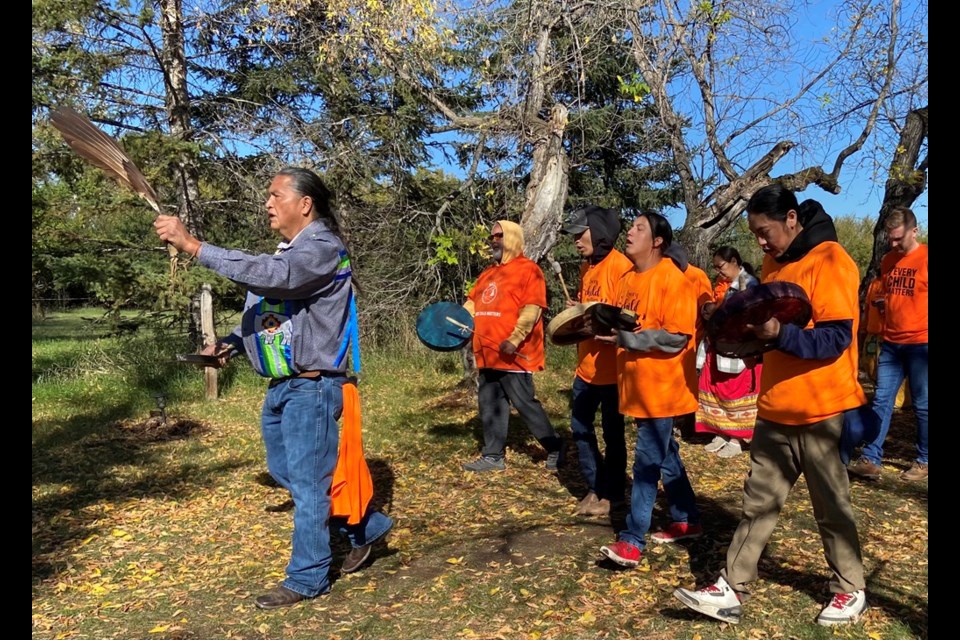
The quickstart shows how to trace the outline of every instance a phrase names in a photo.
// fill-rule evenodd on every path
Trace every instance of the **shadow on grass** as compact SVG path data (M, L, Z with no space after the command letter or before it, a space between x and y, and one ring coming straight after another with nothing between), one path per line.
M171 416L165 424L157 418L134 424L120 422L131 412L130 405L121 404L99 412L78 415L62 424L51 425L40 422L34 425L35 431L48 432L34 439L32 451L32 478L34 487L41 485L63 486L62 490L43 495L32 502L33 556L33 583L49 577L64 567L74 546L91 535L102 532L97 525L100 514L90 506L139 498L158 496L175 499L194 492L198 486L213 485L224 472L243 466L246 462L226 462L214 465L181 464L172 469L157 446L163 442L193 438L207 429L195 422L179 420ZM120 467L133 467L150 471L135 480L115 476L113 470Z
M696 589L713 584L725 566L727 549L741 518L740 508L732 509L718 502L698 496L697 501L705 527L705 535L697 539L680 541L675 545L684 547L688 552L691 573L695 576ZM868 605L872 608L881 608L891 617L905 624L917 638L927 638L928 616L926 597L892 586L890 580L881 576L886 561L878 561L869 575L865 576ZM759 578L769 583L785 585L805 594L815 602L825 605L830 596L828 585L830 570L825 560L815 572L804 572L784 566L777 553L767 546L758 563ZM709 620L703 616L676 603L676 607L665 607L659 612L664 616L683 621ZM670 521L669 508L661 491L654 513L651 531L667 526ZM794 487L788 500L810 500L805 491ZM913 488L901 482L897 489L899 493L912 494ZM815 532L808 543L819 548L823 545ZM775 531L783 531L785 523L779 522ZM861 544L864 536L863 523L860 527ZM744 606L746 613L751 604L748 600Z
M394 495L395 475L387 462L379 458L366 459L373 480L374 493L369 505L369 511L380 511L390 516L392 510ZM337 569L351 549L351 545L345 532L340 531L343 519L331 520L330 546L333 556L332 569L329 576L331 587L341 575ZM276 489L275 504L267 505L263 510L269 513L283 513L292 512L295 508L294 502L289 498L290 494L280 486L267 470L256 474L252 480L257 484ZM391 557L399 552L389 546L389 534L373 544L370 557L362 565L367 567L381 558Z

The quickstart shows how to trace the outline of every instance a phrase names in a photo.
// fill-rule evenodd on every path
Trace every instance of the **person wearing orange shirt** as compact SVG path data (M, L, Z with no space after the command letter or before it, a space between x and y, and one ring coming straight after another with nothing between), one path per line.
M860 346L860 365L875 385L877 381L877 365L883 330L883 317L880 310L883 305L883 280L879 275L871 281L866 293L858 338ZM895 410L902 408L906 402L906 380L897 393L894 405Z
M587 494L580 501L575 512L579 515L608 515L611 508L624 504L626 465L625 423L618 404L616 357L616 346L591 338L578 343L578 362L572 387L571 429L577 449L581 473L588 488ZM562 233L573 235L577 251L584 260L581 265L578 298L579 303L597 302L613 304L616 284L620 277L633 267L633 263L614 247L621 228L618 211L589 205L572 212L561 229ZM594 423L598 408L601 412L601 426L605 450L601 453Z
M884 441L888 433L897 392L906 377L917 422L916 446L917 456L911 468L900 474L902 480L915 481L927 478L928 454L928 406L927 401L928 369L928 247L917 240L918 227L915 215L910 208L898 207L891 211L884 224L891 250L882 258L880 271L883 284L883 303L880 307L883 318L883 340L878 358L876 391L869 406L860 412L861 420L878 429L876 437L863 447L860 460L850 465L849 472L862 477L875 478L880 476Z
M673 422L676 417L697 410L694 336L697 316L697 296L692 282L668 255L672 242L672 231L668 221L660 214L645 211L635 219L627 234L625 253L635 266L620 278L616 290L616 306L636 314L637 328L633 331L618 330L596 339L617 344L617 379L620 412L635 419L637 430L629 514L616 542L601 547L600 552L617 564L633 568L639 564L651 524L653 510L661 480L668 499L672 523L667 529L653 534L650 539L660 544L702 536L702 528L694 492L679 454L679 446L673 434Z
M557 434L540 402L536 399L532 373L544 369L544 330L541 311L547 307L545 278L539 265L523 255L524 239L522 229L517 223L501 220L493 225L489 239L495 263L481 273L464 306L474 318L473 350L479 371L478 402L484 437L484 447L478 460L463 464L465 471L484 472L505 469L505 452L511 403L531 432L547 451L546 469L554 471L562 464L565 443Z
M688 262L686 251L679 244L675 243L671 245L671 256L693 285L697 298L697 316L694 355L695 367L698 371L702 365L700 357L701 349L705 348L704 341L705 336L704 317L699 311L704 304L713 299L713 287L707 274L704 270ZM674 420L675 432L678 437L688 437L696 433L696 412L680 415Z
M776 526L781 508L801 474L805 477L825 556L833 575L828 583L833 596L817 617L818 625L837 625L855 622L866 609L865 584L861 551L850 495L848 474L839 454L844 411L863 405L867 399L857 379L856 333L860 315L858 301L859 274L856 264L838 242L832 219L814 199L798 204L795 194L778 183L759 189L747 202L748 225L765 254L762 270L762 282L784 281L798 284L806 293L812 305L812 319L806 327L781 323L775 316L760 325L747 325L761 340L775 340L776 348L765 353L758 400L758 414L750 454L750 470L744 485L742 517L727 551L725 566L717 582L701 590L676 589L673 595L688 608L728 623L740 622L742 602L748 598L748 584L758 578L758 562Z

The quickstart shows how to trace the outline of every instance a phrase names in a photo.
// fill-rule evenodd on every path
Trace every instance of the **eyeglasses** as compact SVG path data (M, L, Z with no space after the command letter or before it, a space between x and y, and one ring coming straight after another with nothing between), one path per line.
M495 239L502 239L504 235L502 232L500 233L494 233L489 236L488 235L488 240L492 242Z
M725 261L722 262L716 265L716 263L713 265L714 269L719 271L720 270L729 263Z

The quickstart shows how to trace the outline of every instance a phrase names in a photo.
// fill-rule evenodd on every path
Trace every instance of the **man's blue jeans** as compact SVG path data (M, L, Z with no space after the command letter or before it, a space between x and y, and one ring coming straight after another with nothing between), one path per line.
M372 543L388 532L394 524L392 519L384 513L374 510L368 510L361 521L354 525L347 525L345 518L336 518L335 521L339 532L348 538L352 547L357 548Z
M880 464L883 456L883 444L888 433L897 393L906 376L911 396L911 401L917 422L916 446L917 452L916 462L928 464L928 344L899 344L886 341L882 343L878 359L877 382L873 401L862 409L862 418L879 424L879 433L873 441L864 446L862 455L875 464Z
M636 419L637 433L630 512L626 520L626 530L620 532L619 539L632 544L643 550L645 546L645 536L651 525L652 514L658 491L658 483L662 480L668 501L672 522L700 523L700 514L695 503L695 495L679 455L679 446L673 435L673 416L668 418Z
M596 385L588 383L576 375L572 387L571 430L578 452L581 473L590 491L594 492L599 498L619 502L624 501L624 492L626 469L625 420L619 410L617 385ZM594 424L595 415L599 407L601 411L601 425L605 449L605 456L601 454Z
M271 383L267 391L262 410L261 426L269 472L279 484L290 491L295 505L291 555L283 586L304 596L312 597L330 590L328 573L332 558L329 528L331 502L329 494L338 455L339 432L338 419L342 412L342 386L346 379L341 377L321 377L317 378L297 378Z

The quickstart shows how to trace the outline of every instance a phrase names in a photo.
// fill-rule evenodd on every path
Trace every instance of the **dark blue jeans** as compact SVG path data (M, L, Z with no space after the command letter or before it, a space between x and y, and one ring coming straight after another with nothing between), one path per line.
M916 461L923 464L928 464L928 344L902 344L882 342L878 359L877 383L873 401L861 410L861 415L864 420L872 420L875 426L879 423L879 432L876 438L864 446L861 454L875 464L880 464L883 456L883 444L888 433L897 393L906 376L911 396L911 401L917 422L916 444L917 454Z
M619 502L624 500L626 467L625 422L623 415L619 412L617 385L593 385L575 375L572 388L571 430L578 452L581 473L590 491L594 492L599 498ZM605 457L600 451L594 423L598 407L601 411L601 425L603 440L605 444Z
M643 550L645 546L645 536L649 529L661 478L668 501L672 522L700 523L700 514L695 502L695 495L679 455L679 446L673 435L673 417L646 419L636 418L637 432L630 511L626 521L626 530L620 532L619 539L632 544Z

